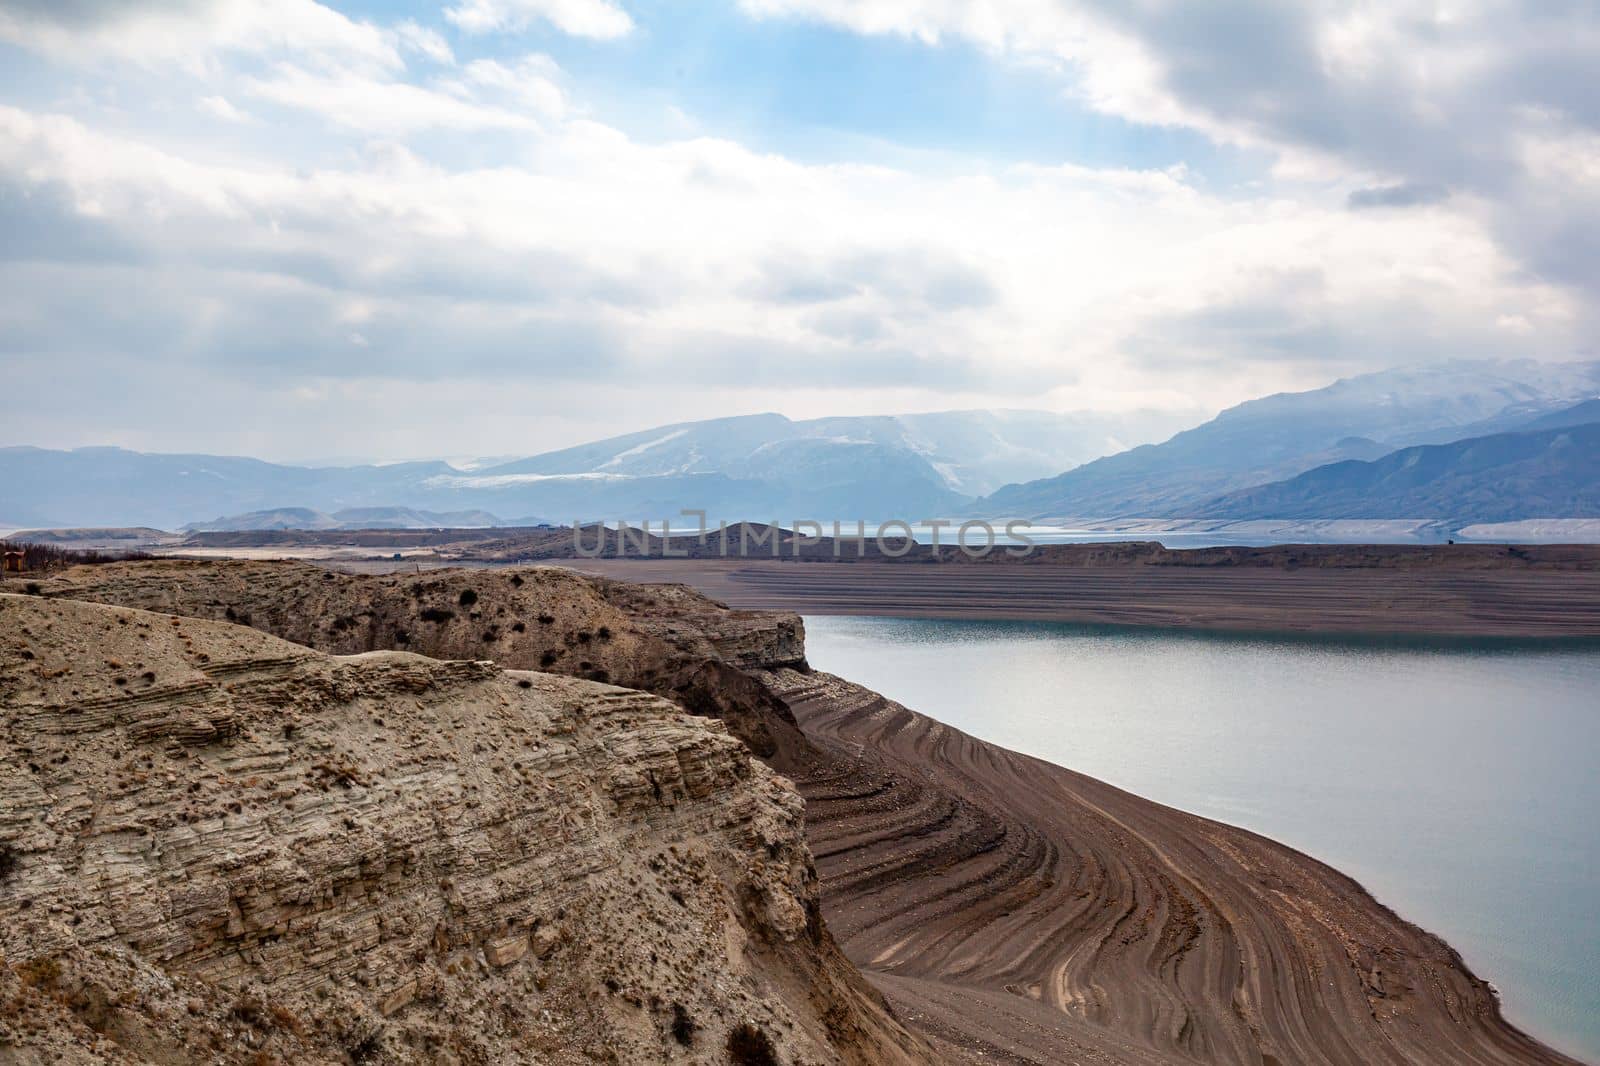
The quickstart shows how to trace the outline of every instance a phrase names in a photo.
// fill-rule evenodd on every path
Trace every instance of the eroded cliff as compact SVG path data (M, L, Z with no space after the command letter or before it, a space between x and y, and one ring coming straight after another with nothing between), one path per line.
M0 606L0 1062L887 1062L918 1060L917 1047L826 937L796 793L723 729L660 698L600 683L391 651L335 657L238 625L62 599L3 595ZM614 636L612 655L628 646L632 631Z

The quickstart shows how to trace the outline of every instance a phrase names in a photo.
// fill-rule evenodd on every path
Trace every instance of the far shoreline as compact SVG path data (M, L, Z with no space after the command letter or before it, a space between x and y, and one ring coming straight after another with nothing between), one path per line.
M1140 567L1096 568L1025 566L923 566L865 562L839 566L744 560L594 560L544 560L597 576L637 582L686 584L737 609L786 609L801 614L1063 623L1239 634L1388 638L1489 638L1573 642L1600 639L1600 571L1418 570L1343 568L1311 569Z

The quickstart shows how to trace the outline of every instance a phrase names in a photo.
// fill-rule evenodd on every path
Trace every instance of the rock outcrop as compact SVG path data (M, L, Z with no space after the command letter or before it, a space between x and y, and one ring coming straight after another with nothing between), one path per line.
M354 576L296 562L205 562L161 560L76 567L38 584L42 595L95 601L252 626L291 641L338 655L397 648L440 659L491 659L507 667L561 673L665 695L694 712L720 718L760 756L800 742L788 710L743 674L745 670L799 665L804 663L803 627L797 614L733 611L681 585L646 586L587 578L558 567L432 571L413 575Z
M335 657L239 625L56 598L0 595L0 1062L861 1063L925 1061L926 1057L834 947L820 921L817 884L794 790L719 726L652 695L600 683L391 651ZM605 653L620 658L640 638L620 628Z

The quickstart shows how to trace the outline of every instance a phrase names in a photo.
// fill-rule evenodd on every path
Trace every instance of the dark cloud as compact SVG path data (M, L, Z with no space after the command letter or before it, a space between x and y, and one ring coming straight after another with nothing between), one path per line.
M804 322L807 327L824 336L837 340L859 343L867 343L877 341L885 335L886 329L883 317L877 313L847 309L824 309L806 316Z
M1442 202L1449 197L1449 191L1445 186L1413 183L1397 183L1360 189L1350 192L1347 202L1349 207L1356 210L1379 208L1398 208L1429 205Z
M1140 369L1184 378L1289 371L1316 373L1333 364L1346 374L1381 369L1404 363L1427 363L1450 359L1493 359L1515 355L1564 356L1569 352L1532 350L1483 328L1481 321L1457 321L1417 304L1410 295L1397 293L1390 300L1368 299L1357 305L1338 302L1313 275L1291 274L1278 279L1264 278L1247 296L1190 312L1149 319L1121 347L1130 364Z
M1273 0L1223 0L1199 5L1169 0L1087 0L1109 22L1143 42L1162 66L1165 86L1188 110L1280 147L1308 149L1341 159L1359 170L1390 176L1393 183L1351 194L1351 208L1412 206L1436 201L1447 190L1472 193L1488 203L1501 243L1536 276L1600 296L1595 262L1600 244L1579 255L1564 227L1547 225L1550 186L1572 180L1535 173L1526 161L1528 138L1600 134L1600 97L1594 72L1600 68L1600 4L1581 2L1467 5L1448 19L1408 13L1401 4L1384 10L1385 31L1349 69L1325 60L1321 44L1342 9L1330 4L1282 4ZM1592 179L1587 190L1563 188L1568 210L1584 215L1597 194ZM1457 76L1431 78L1418 72L1451 69Z
M184 15L194 14L204 10L207 0L5 0L4 7L9 11L30 21L53 23L66 29L82 29L99 25L112 24L129 17L157 12Z
M893 303L901 311L949 311L988 307L998 299L998 290L990 278L978 268L942 252L918 249L861 252L818 263L787 259L768 261L758 278L743 288L747 297L777 304L808 305L833 303L864 295L875 296Z
M126 263L147 258L136 244L128 240L111 224L103 220L84 216L74 209L65 190L53 185L30 186L0 177L0 254L0 261L9 262L37 261L59 263L119 262Z

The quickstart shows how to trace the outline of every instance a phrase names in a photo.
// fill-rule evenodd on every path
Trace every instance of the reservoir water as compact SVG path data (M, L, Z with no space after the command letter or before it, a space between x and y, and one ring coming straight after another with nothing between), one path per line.
M1600 670L1600 645L1371 638L1262 637L1028 623L807 616L807 656L815 668L837 673L975 736L1075 769L1157 801L1266 834L1342 869L1406 918L1446 938L1478 975L1498 987L1509 1019L1544 1040L1589 1061L1600 1062Z

